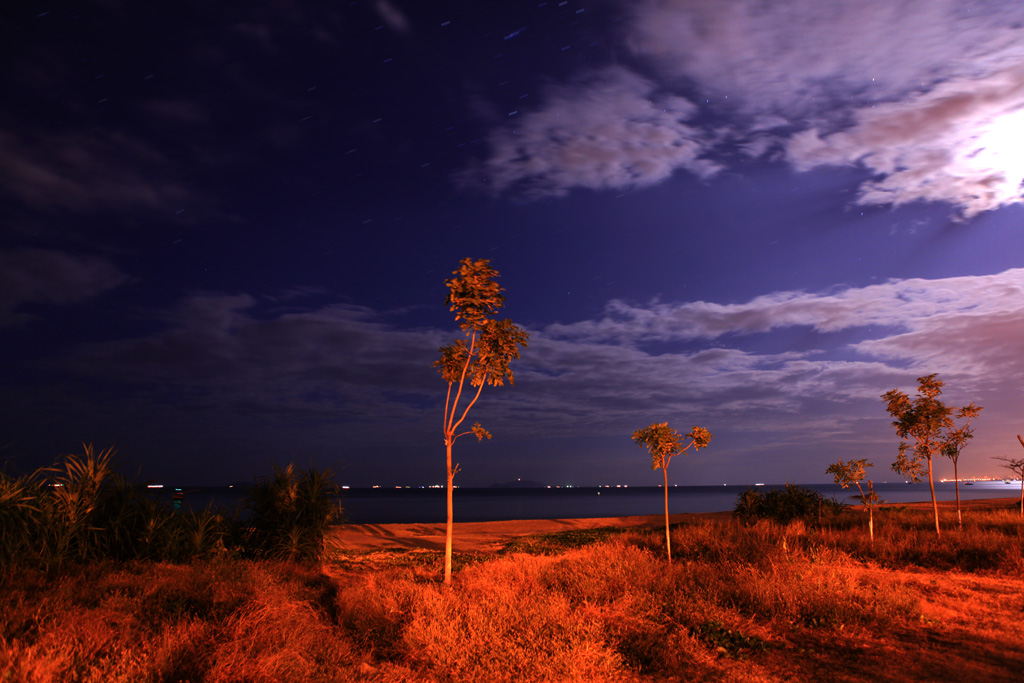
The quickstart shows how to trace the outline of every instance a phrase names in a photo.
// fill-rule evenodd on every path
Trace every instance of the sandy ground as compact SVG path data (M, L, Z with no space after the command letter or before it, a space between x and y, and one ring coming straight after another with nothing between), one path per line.
M536 520L513 520L509 521L454 523L453 548L456 552L495 552L509 541L519 536L605 527L660 527L665 521L661 515L597 518ZM359 552L392 549L414 549L443 550L445 542L445 523L430 524L347 524L332 533L332 538L342 549ZM964 510L981 507L1005 507L1019 501L1011 498L962 501L961 506ZM674 523L693 518L730 518L731 512L713 513L687 513L671 515L669 520ZM918 503L902 504L895 507L931 507L930 500ZM955 508L955 502L939 502L940 508Z
M453 523L454 550L458 552L490 552L498 550L514 538L527 535L607 527L657 527L665 523L662 515L596 518L537 520L520 520ZM430 524L347 524L332 533L332 539L346 550L363 551L390 549L416 549L443 550L445 543L445 523ZM731 513L711 513L707 514L677 514L669 516L672 523L695 517L710 518L718 516L727 517Z

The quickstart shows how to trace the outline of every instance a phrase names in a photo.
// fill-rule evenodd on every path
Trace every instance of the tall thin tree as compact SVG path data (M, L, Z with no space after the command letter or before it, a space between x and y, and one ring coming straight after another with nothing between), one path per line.
M453 480L460 467L452 462L452 446L459 437L472 434L480 440L492 437L478 422L464 431L459 431L469 412L478 399L484 385L502 386L507 378L510 385L515 385L510 362L520 357L520 347L527 347L528 333L508 320L497 320L493 317L505 303L504 289L497 284L498 272L490 267L489 261L464 258L454 273L455 277L444 281L449 290L446 302L458 321L464 336L440 348L441 358L433 363L448 385L443 426L443 433L446 450L446 489L447 511L444 582L451 583L453 520ZM468 379L470 397L464 408L459 406Z
M694 426L687 435L681 435L666 423L654 423L633 433L632 439L637 445L646 447L652 457L652 469L661 469L663 473L664 508L667 558L671 564L671 551L669 521L667 466L673 457L693 447L695 451L708 446L713 435L705 428ZM690 441L684 444L685 438Z
M982 408L972 403L956 412L956 418L966 418L966 422L959 428L949 430L947 439L942 448L942 455L950 459L954 467L954 477L957 512L958 528L962 530L962 516L959 489L958 460L961 453L973 436L973 431L970 426L971 420L979 414Z
M898 389L894 389L882 395L888 413L894 418L892 424L901 440L897 460L892 464L892 469L915 482L919 481L922 471L922 462L926 463L936 534L941 535L935 491L932 461L934 456L943 454L954 444L959 432L952 420L953 409L945 405L940 399L944 383L937 379L937 373L918 378L918 396L912 400L908 395ZM968 421L982 409L972 403L958 410L958 417L968 416Z

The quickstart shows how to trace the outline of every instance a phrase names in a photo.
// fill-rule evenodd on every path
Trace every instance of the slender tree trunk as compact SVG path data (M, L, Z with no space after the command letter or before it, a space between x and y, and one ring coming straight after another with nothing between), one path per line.
M869 510L869 535L872 546L874 542L873 527L873 505L869 504L868 508Z
M939 536L941 535L939 521L937 502L935 493L933 475L932 460L929 456L928 461L928 476L930 488L936 534Z
M1024 519L1024 472L1021 472L1021 518ZM1018 433L1017 437L1023 448L1024 446L1024 438Z
M452 468L452 443L450 439L446 439L447 463L447 479L446 488L447 512L445 554L444 579L445 584L451 584L452 554L453 524L453 480L454 474Z
M958 525L958 529L962 530L962 523L961 506L959 492L959 482L957 464L957 460L953 458L954 470L955 486L957 509Z
M668 494L667 487L667 466L662 466L664 482L663 488L664 492L664 506L665 520L666 542L666 546L668 561L671 564L672 559L671 550L669 520Z

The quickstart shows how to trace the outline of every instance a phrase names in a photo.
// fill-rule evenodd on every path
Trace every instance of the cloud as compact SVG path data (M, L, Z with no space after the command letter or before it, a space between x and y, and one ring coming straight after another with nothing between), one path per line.
M599 190L648 186L665 180L680 168L704 177L714 174L720 167L702 156L705 150L699 130L685 123L697 110L687 99L658 90L654 84L624 69L613 67L588 73L575 82L548 87L543 108L516 114L514 120L489 134L490 153L487 159L463 173L462 183L487 187L496 193L510 191L531 198L565 195L572 188Z
M859 204L897 206L916 201L943 201L953 204L965 218L1021 201L1024 151L1019 132L1024 121L1024 8L1018 3L988 3L983 7L967 8L950 0L916 0L900 3L854 0L824 3L807 0L767 3L741 0L717 3L682 0L644 3L633 11L631 30L624 40L636 54L655 63L666 81L679 84L694 83L721 110L741 113L732 130L740 147L757 156L775 148L756 128L763 116L780 115L787 121L774 136L794 166L804 172L822 164L862 165L876 175L859 188Z
M126 282L129 278L110 262L98 256L74 254L61 251L26 248L0 251L0 326L25 322L30 317L18 311L27 304L68 304L77 303L99 295Z
M411 28L409 21L405 14L392 3L387 0L376 0L374 7L382 21L386 23L391 30L401 34L406 34L410 32Z
M304 414L313 420L329 415L361 416L368 421L397 419L409 415L410 405L439 395L440 380L431 365L436 351L444 342L439 331L404 330L387 323L387 315L357 306L335 305L299 312L277 309L249 295L203 294L192 295L159 317L166 329L150 336L94 344L79 350L70 364L80 374L122 377L155 400L167 393L214 411L243 407L246 412L268 416Z
M605 451L638 427L656 420L708 425L723 438L726 456L756 462L766 452L802 452L801 473L811 453L825 449L834 457L853 457L873 444L893 444L878 398L892 387L912 388L916 376L938 371L954 403L980 402L994 425L1011 410L1024 377L1019 340L1024 338L1024 268L986 276L903 280L823 292L773 292L736 304L692 302L633 304L612 301L599 319L532 329L529 347L515 364L516 386L486 391L471 415L499 436L506 451L537 443L548 449L565 448L564 441L598 440ZM62 359L35 362L42 378L56 369L71 370L77 378L116 377L120 383L101 396L57 389L47 396L42 385L32 384L34 405L55 405L87 426L116 418L116 428L147 434L159 430L248 443L264 439L313 452L348 447L383 453L406 453L435 444L445 387L432 365L439 347L452 339L456 330L405 326L402 312L339 304L312 304L297 291L282 298L259 298L244 294L195 293L159 316L162 329L147 336L80 345ZM784 342L794 327L809 330L798 347ZM995 437L979 432L978 447ZM581 462L585 454L574 452L565 457Z
M613 435L653 414L736 423L738 431L785 433L794 416L827 432L848 430L861 411L874 409L881 392L933 371L955 379L958 386L987 391L1024 379L1018 339L1024 338L1024 268L988 276L902 280L826 293L776 292L737 304L693 302L641 306L612 301L604 318L531 330L530 346L514 365L516 387L487 393L474 414L506 434ZM348 305L331 305L305 310L276 308L279 304L243 295L200 294L190 297L164 315L165 330L151 336L92 345L79 351L73 365L79 373L108 375L115 368L137 397L191 402L205 412L235 411L269 421L341 421L353 434L388 424L418 425L427 432L443 403L443 384L432 366L438 347L452 339L453 330L401 327L401 315ZM807 327L815 332L803 347L765 352L752 339L794 327Z
M880 0L839 0L827 3L805 0L767 3L754 0L731 0L709 3L698 0L655 0L630 4L629 30L622 38L635 54L654 62L666 78L680 82L696 82L704 94L719 100L727 96L730 103L751 114L779 113L790 119L827 114L837 105L846 106L899 98L909 93L927 89L948 78L998 70L1023 57L1019 26L1024 14L1018 2L996 2L968 10L953 0L913 0L897 3Z
M739 345L743 336L767 333L789 327L806 327L822 335L858 329L872 337L849 346L867 360L898 360L916 370L957 372L980 381L994 382L1024 376L1018 343L1024 333L1024 269L1012 269L995 275L958 277L933 280L917 279L895 280L879 285L844 289L831 293L781 292L765 295L740 304L693 302L679 304L653 303L645 307L617 301L609 302L604 319L552 325L544 331L552 338L591 344L636 345L653 342L705 342L729 337Z
M316 102L312 82L297 88L293 77L278 71L285 53L296 64L310 59L322 62L340 46L336 36L348 25L332 11L291 2L213 10L204 3L190 3L192 25L177 27L168 24L161 10L95 7L95 18L106 27L102 32L75 30L75 41L62 40L46 28L51 21L32 21L12 45L19 57L0 69L0 83L21 106L7 108L0 117L0 201L5 201L16 229L37 232L53 213L72 214L79 221L66 221L64 231L76 230L75 223L99 214L113 223L162 226L161 215L179 226L211 213L222 222L236 220L245 207L233 208L218 179L247 176L270 147L294 149L310 132L300 122L311 117ZM134 41L148 41L161 59L139 56L139 62L123 73L102 59L81 60L69 56L68 49L95 54L130 53Z
M117 132L96 132L85 135L73 133L22 134L0 131L0 185L2 194L15 198L32 209L48 211L59 209L70 211L115 210L141 207L171 212L193 195L183 185L167 178L157 170L169 164L169 160L151 145L134 136Z
M952 314L989 315L1024 311L1024 269L1012 269L996 275L955 277L935 280L919 279L892 280L884 284L842 289L830 294L820 294L792 291L767 294L739 304L719 304L701 301L679 304L653 303L647 306L632 305L620 300L612 300L606 308L606 316L599 320L550 325L545 329L551 336L599 341L647 341L712 340L727 334L754 334L792 326L807 326L824 333L859 327L904 325Z
M965 218L1022 201L1021 188L1024 175L1024 64L1016 68L978 79L960 79L941 84L932 91L901 101L855 112L855 123L848 129L827 135L814 128L792 137L787 150L788 159L801 171L825 164L861 164L877 174L875 179L862 184L857 202L863 205L897 205L918 201L948 201L959 207Z
M627 5L620 39L647 69L645 78L622 66L582 73L569 82L550 88L540 109L518 112L514 121L489 135L490 156L462 177L499 193L509 191L531 198L564 195L570 188L615 189L660 184L681 168L706 178L719 170L731 149L756 157L782 156L801 172L825 165L861 165L874 175L859 187L858 204L896 206L918 201L946 201L966 218L1021 201L1024 148L1018 133L1024 123L1024 6L1010 1L969 8L951 0L901 2L850 0L826 3L810 0L769 3L747 0L708 3L697 0L652 0Z

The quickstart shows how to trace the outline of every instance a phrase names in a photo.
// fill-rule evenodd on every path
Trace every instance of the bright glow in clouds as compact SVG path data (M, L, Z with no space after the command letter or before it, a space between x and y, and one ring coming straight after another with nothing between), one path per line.
M862 164L877 173L878 177L862 186L858 200L861 204L898 205L916 201L949 201L959 206L966 217L1022 201L1020 186L1024 176L1024 67L980 79L953 81L910 100L859 110L856 123L849 129L826 136L814 128L794 136L788 148L788 158L802 171L820 164Z
M858 189L859 204L897 206L919 201L948 202L965 218L1020 202L1024 174L1024 29L1024 6L1017 2L993 2L968 9L951 0L910 0L896 4L883 0L787 0L775 3L743 0L656 0L627 4L620 40L650 69L643 78L620 65L577 75L571 82L550 89L540 109L521 112L516 125L495 130L489 135L490 156L465 175L497 192L509 191L532 198L565 194L570 188L625 189L663 182L679 169L705 178L714 175L728 156L718 157L724 139L752 156L783 155L797 170L808 171L823 165L863 166L874 175Z
M982 130L978 138L979 151L966 161L978 168L992 168L1003 171L1006 186L1012 193L1016 191L1019 197L1020 186L1024 179L1024 109L997 118L986 130Z

